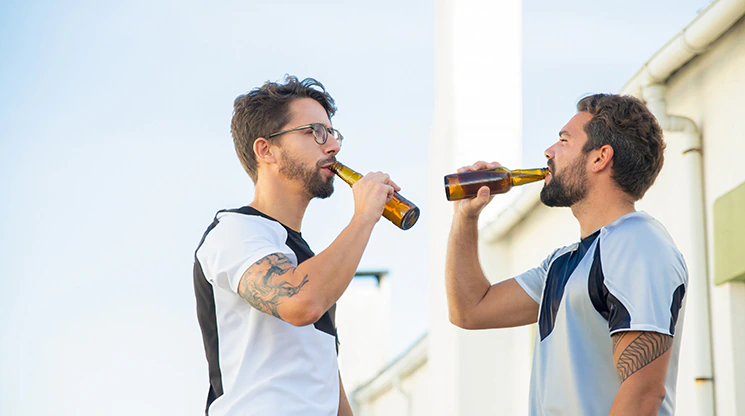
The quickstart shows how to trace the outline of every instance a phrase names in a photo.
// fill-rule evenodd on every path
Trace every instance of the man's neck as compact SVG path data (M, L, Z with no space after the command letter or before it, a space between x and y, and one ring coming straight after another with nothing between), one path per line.
M605 194L596 193L589 195L584 199L571 207L573 214L580 224L581 238L585 238L592 233L602 227L610 224L626 214L636 211L634 203L629 201L627 196L620 191L616 191Z
M274 181L270 183L266 181L257 183L253 201L248 205L273 218L295 231L300 232L304 215L310 200L306 194L300 190L294 188L286 182L282 181Z

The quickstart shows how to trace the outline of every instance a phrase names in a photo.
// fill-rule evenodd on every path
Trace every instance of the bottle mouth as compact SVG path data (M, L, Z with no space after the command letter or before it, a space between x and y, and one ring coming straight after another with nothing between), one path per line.
M420 213L419 207L411 209L407 212L403 218L401 223L401 227L403 230L407 230L414 226L419 217Z

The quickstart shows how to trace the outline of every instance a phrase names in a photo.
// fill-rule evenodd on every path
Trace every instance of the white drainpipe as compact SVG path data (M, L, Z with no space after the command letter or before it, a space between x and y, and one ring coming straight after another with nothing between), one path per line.
M694 357L693 368L694 372L697 416L715 415L714 386L712 363L710 318L708 289L709 285L706 249L706 241L701 143L701 137L695 123L688 118L667 114L665 98L666 89L665 85L655 84L644 88L642 93L647 106L655 116L666 133L681 133L683 144L683 161L681 189L688 194L681 200L688 208L688 243L690 248L686 261L689 273L689 282L686 294L687 310L685 316L694 333L685 335L687 343L693 343Z
M653 55L637 73L626 84L620 91L624 94L631 94L641 98L641 90L647 86L657 83L664 83L670 76L674 72L696 56L703 52L745 14L745 0L715 0L707 7L688 25L677 35Z
M406 411L405 415L410 416L413 414L412 409L412 399L411 394L404 390L401 384L400 374L396 374L392 380L392 384L393 388L399 392L403 397L406 403Z
M690 119L668 115L665 102L665 89L663 85L673 73L685 65L692 59L703 52L745 14L745 0L718 0L713 2L676 36L656 53L622 89L621 93L634 95L644 99L666 132L680 132L684 143L683 159L684 163L682 188L688 192L687 206L690 214L688 232L691 248L687 263L689 270L689 287L686 294L687 304L686 319L691 320L692 333L684 335L686 342L694 343L694 366L696 415L716 415L715 389L712 366L708 271L707 263L701 144L701 138L696 124Z

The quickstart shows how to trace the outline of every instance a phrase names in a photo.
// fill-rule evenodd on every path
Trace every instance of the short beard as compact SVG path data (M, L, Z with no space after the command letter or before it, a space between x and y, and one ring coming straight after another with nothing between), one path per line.
M552 180L541 189L540 198L542 203L550 207L570 207L585 198L587 194L587 178L585 164L586 164L585 155L581 154L572 165L571 165L559 175L552 176Z
M334 177L326 179L321 175L321 166L335 161L335 158L326 159L318 162L314 168L306 168L298 160L287 154L283 154L280 158L279 173L292 180L302 180L304 188L311 198L319 198L324 199L330 197L334 192L333 181Z

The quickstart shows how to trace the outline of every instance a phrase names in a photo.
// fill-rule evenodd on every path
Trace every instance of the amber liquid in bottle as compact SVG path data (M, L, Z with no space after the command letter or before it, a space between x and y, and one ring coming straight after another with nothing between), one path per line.
M508 192L512 187L542 180L549 174L549 168L526 169L512 170L502 167L497 168L451 174L444 177L446 198L450 201L454 201L469 198L475 197L481 187L488 186L490 190L491 195Z
M396 192L395 191L392 199L384 207L383 216L390 221L403 230L407 230L413 226L418 220L420 211L418 207ZM338 162L328 167L339 176L344 181L351 186L363 176L357 172Z

